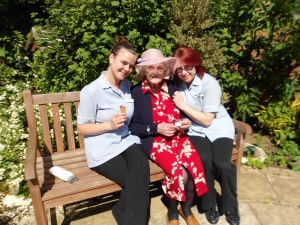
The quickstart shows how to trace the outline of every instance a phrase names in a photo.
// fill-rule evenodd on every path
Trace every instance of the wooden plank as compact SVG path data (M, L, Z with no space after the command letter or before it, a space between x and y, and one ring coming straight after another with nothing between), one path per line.
M83 149L77 149L74 151L67 151L60 153L58 153L58 152L48 156L45 156L37 158L37 163L42 163L55 160L67 158L81 155L85 155L85 150Z
M104 189L116 185L116 183L98 174L94 174L87 177L83 177L76 182L72 184L68 183L69 182L60 183L56 184L51 187L51 190L48 190L42 197L43 201L46 201L52 199L59 198L64 196L71 195L77 193L83 192L97 188L101 187ZM162 173L155 174L150 177L151 182L163 179L164 175L163 171ZM44 190L47 189L47 186L41 188ZM120 188L117 189L120 190Z
M232 119L236 130L237 130L241 132L246 134L250 134L252 133L252 129L251 126L243 122L233 119Z
M84 135L78 134L79 142L79 146L80 148L84 148ZM79 102L75 102L76 113L76 117L78 114L78 110Z
M30 130L29 133L28 148L27 146L25 162L24 167L25 180L29 181L30 180L36 179L36 165L35 167L36 162L37 148L38 142L37 131L35 130Z
M57 103L53 103L52 106L52 112L53 120L54 130L55 138L56 142L57 152L64 152L64 148L62 136L62 130L60 117L59 106Z
M75 150L76 148L75 143L74 139L75 140L73 127L73 123L71 109L71 105L68 101L68 103L63 103L64 106L65 122L66 131L68 144L68 149L71 150Z
M41 120L42 129L44 145L44 153L47 155L49 155L53 153L52 145L51 140L50 128L49 125L48 114L47 110L46 105L39 105L40 114Z
M29 188L31 197L32 199L32 204L34 208L34 211L36 219L37 224L41 225L45 225L47 224L47 220L46 215L44 209L43 202L41 196L41 195L38 184L34 182L37 180L29 180L28 183Z
M32 97L31 92L30 90L24 90L23 93L23 98L25 106L26 115L28 127L29 128L29 132L32 131L37 131L37 127L35 115L34 110ZM36 150L37 152L36 157L39 157L40 155L40 151L39 153L40 148L38 144Z
M121 190L120 186L116 184L113 185L109 186L108 186L105 188L97 188L90 190L84 191L80 193L75 193L71 195L67 196L64 196L59 198L47 200L42 203L44 203L44 207L47 209L61 205L69 204L75 202L99 196L115 192Z
M86 160L85 156L80 156L76 157L70 158L58 160L46 162L43 163L43 166L41 166L43 168L49 169L50 168L54 166L59 166L64 167L64 165L68 165L72 163L75 163L73 164L80 162L86 161ZM40 165L39 167L37 168L40 168Z
M70 102L79 101L80 99L80 91L76 91L78 92L67 92L61 93L43 94L34 95L32 96L33 100L33 104L42 104L57 103Z

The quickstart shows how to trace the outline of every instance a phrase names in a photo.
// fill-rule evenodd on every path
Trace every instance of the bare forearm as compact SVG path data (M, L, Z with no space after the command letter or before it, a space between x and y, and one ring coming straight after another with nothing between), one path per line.
M183 104L180 109L192 120L204 126L210 126L214 118L215 114L216 113L208 112L210 113L205 113L197 111L185 104Z
M112 125L111 127L111 122L104 122L106 123L96 124L77 124L77 128L78 134L89 135L95 135L107 132L113 130Z

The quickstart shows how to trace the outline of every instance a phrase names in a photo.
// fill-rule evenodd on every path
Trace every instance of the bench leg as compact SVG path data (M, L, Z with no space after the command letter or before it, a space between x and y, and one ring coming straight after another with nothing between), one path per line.
M47 219L43 203L42 202L39 185L35 184L34 181L30 181L32 180L28 181L29 188L32 200L32 204L33 206L37 224L40 225L47 225Z

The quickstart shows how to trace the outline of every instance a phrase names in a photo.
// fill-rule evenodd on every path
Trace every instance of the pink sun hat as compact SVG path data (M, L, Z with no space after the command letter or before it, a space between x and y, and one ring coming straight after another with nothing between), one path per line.
M156 49L149 49L145 51L144 51L141 56L142 57L137 60L138 65L137 63L135 67L138 76L144 66L146 66L160 63L164 62L168 62L168 64L167 64L170 71L174 71L174 68L176 64L177 60L175 57L164 57L163 53L160 50Z

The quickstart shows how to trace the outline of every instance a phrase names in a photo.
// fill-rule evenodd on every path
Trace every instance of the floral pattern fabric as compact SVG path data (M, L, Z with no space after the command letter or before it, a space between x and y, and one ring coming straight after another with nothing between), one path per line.
M167 137L159 134L155 136L150 154L151 159L163 169L165 173L163 184L163 189L168 197L180 201L185 201L186 199L184 188L182 166L183 166L189 171L193 178L197 195L199 196L207 192L204 170L199 156L193 145L184 131L178 131L171 137ZM169 96L167 86L165 81L163 81L162 86L157 97L152 93L151 94L153 121L155 124L164 123L169 123L173 124L180 119L180 113L178 109L174 104ZM151 90L144 76L142 83L143 94Z

